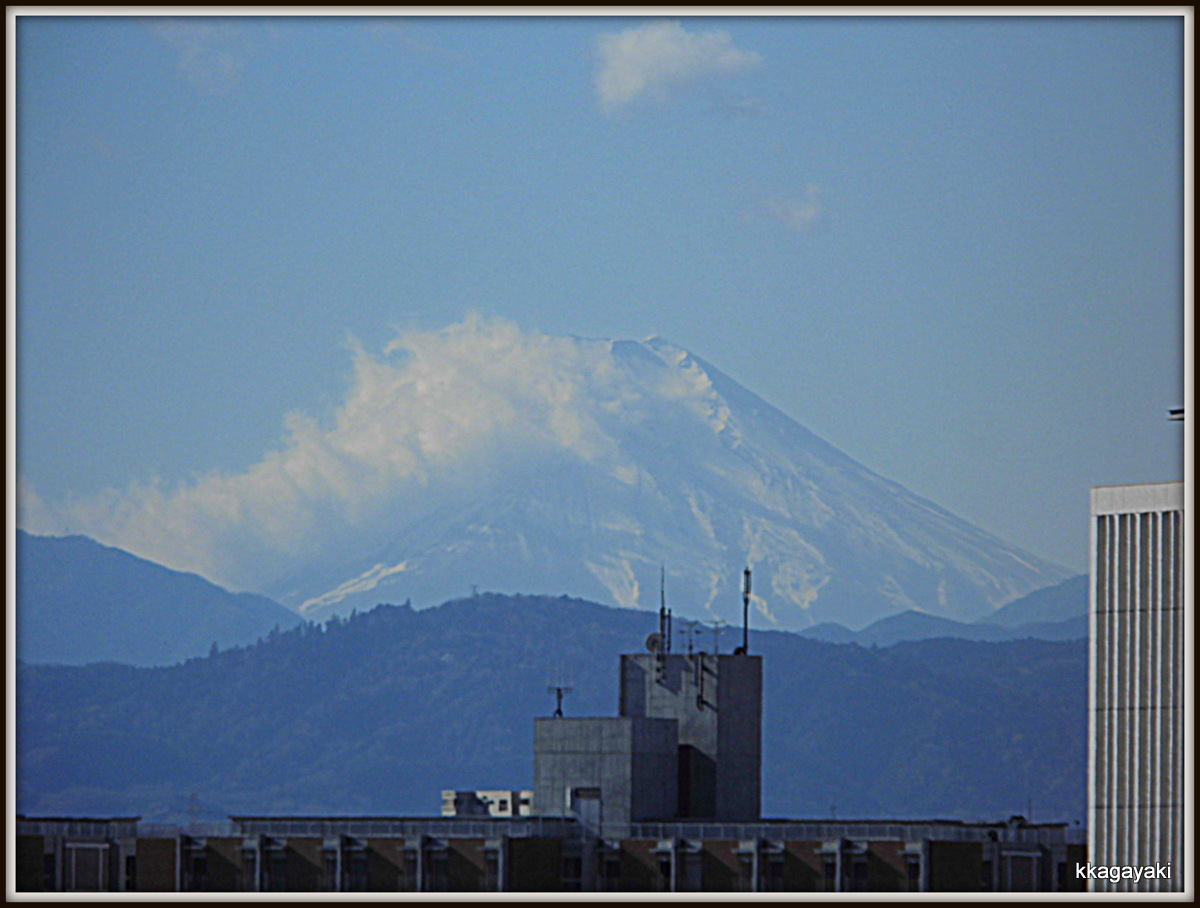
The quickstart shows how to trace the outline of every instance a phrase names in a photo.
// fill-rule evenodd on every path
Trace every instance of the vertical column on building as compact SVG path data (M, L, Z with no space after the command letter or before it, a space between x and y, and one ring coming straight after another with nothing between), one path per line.
M496 870L495 891L503 892L507 890L507 881L506 877L508 861L508 845L509 839L506 834L495 838L487 839L485 843L485 862L493 855L496 861Z
M243 868L247 862L245 858L250 857L253 865L247 879L247 891L262 892L263 866L264 855L263 850L263 837L259 835L244 836L242 848L243 858Z
M1164 604L1168 623L1172 630L1171 661L1169 698L1165 699L1166 709L1171 718L1171 754L1180 759L1173 759L1169 771L1164 769L1164 774L1170 777L1170 797L1164 802L1163 813L1167 814L1171 830L1170 836L1164 839L1170 849L1173 861L1171 886L1165 887L1177 891L1183 891L1186 854L1184 847L1184 774L1188 761L1184 758L1184 702L1188 689L1183 649L1184 634L1186 630L1186 613L1184 609L1183 570L1183 512L1179 510L1166 513L1164 517L1170 526L1169 549L1165 554L1166 572L1169 577L1170 597Z
M413 856L413 867L415 874L414 879L408 879L408 873L407 860L405 869L406 879L414 892L425 892L425 835L418 835L404 839L404 852Z
M1140 866L1172 862L1172 879L1090 883L1093 890L1126 891L1177 890L1182 869L1183 694L1184 690L1182 586L1182 483L1095 489L1092 494L1089 726L1089 857L1095 864Z

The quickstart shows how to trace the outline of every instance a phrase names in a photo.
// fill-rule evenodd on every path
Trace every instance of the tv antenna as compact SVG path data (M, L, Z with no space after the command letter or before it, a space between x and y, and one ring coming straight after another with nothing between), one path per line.
M719 655L719 635L726 629L727 625L723 619L717 618L710 628L713 635L713 649L714 655Z
M547 692L552 693L556 695L556 707L553 717L559 718L563 717L562 704L564 695L573 691L573 687L569 681L563 678L564 673L560 669L556 680L547 679Z
M547 687L547 691L556 694L556 708L553 717L563 717L562 704L564 695L571 692L574 689L569 685L551 685Z
M694 634L702 627L700 622L691 620L682 619L680 632L684 635L687 642L687 652L690 657L693 653Z

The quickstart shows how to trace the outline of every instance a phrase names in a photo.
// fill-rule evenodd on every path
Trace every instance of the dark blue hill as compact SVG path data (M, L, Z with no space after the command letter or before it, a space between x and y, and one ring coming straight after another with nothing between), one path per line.
M222 647L251 642L276 626L289 629L302 619L276 602L259 595L230 593L196 575L177 572L81 536L42 537L16 531L17 655L22 662L79 665L102 660L138 665L167 665L208 652L214 642Z
M1035 591L1002 607L980 621L996 624L1012 627L1038 623L1060 622L1088 615L1089 576L1085 574L1070 578L1058 584Z
M483 595L426 610L386 606L320 627L308 625L170 668L23 666L18 673L18 810L27 813L134 813L149 819L181 819L192 794L214 820L231 813L435 814L441 788L530 788L532 780L532 719L554 710L546 676L565 665L573 690L564 703L567 715L616 715L618 654L640 650L655 616L564 598ZM841 816L991 818L1022 812L1031 798L1038 819L1081 819L1085 804L1086 650L1084 643L927 641L876 648L825 643L782 632L752 633L751 648L765 656L764 812L776 816Z
M882 618L857 632L835 623L827 622L799 632L806 638L831 642L886 646L904 641L943 638L997 642L1030 638L1062 641L1086 639L1088 635L1088 576L1080 575L1056 585L1036 591L1001 608L978 622L966 623L914 610L909 610Z

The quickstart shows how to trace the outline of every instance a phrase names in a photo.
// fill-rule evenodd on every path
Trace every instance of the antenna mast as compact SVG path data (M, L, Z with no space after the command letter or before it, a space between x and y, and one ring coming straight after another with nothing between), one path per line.
M672 611L666 608L665 599L665 566L660 566L660 593L659 632L663 641L663 652L668 654L671 650L672 624Z
M714 622L710 629L713 634L713 644L714 654L719 654L719 636L723 631L726 625L726 624L723 620L718 618Z
M743 576L743 639L742 650L744 654L748 654L748 613L751 590L751 571L748 566L744 569Z
M694 647L694 634L700 627L700 621L683 620L681 623L681 632L685 635L687 642L687 651L689 656L693 655Z
M547 692L556 694L556 708L553 716L557 718L563 717L562 705L564 695L571 692L573 688L563 667L559 666L553 678L547 677Z
M563 717L562 704L564 694L571 692L573 688L569 685L561 685L550 685L546 688L548 692L556 694L556 709L553 715L555 717Z

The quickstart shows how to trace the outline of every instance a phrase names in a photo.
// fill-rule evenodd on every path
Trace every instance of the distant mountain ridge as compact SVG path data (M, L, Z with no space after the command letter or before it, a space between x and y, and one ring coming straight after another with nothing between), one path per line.
M1037 590L1002 607L985 618L988 623L1012 627L1038 622L1059 622L1084 616L1088 614L1089 576L1085 573L1068 579L1058 584Z
M1075 640L1088 638L1088 576L1081 575L1049 588L1036 591L984 618L970 624L910 610L883 618L858 631L852 631L839 624L828 622L800 632L805 637L836 643L856 643L862 645L890 645L905 641L944 638L995 642L1020 639Z
M251 642L278 626L285 629L300 624L300 617L262 595L231 593L196 575L177 572L81 536L43 537L16 531L16 606L17 658L23 662L77 665L93 662L117 662L141 666L168 665L206 653L214 643L223 647Z
M231 813L437 816L442 788L530 788L534 717L550 715L555 701L545 690L548 671L567 669L573 684L563 706L567 716L616 715L618 654L640 650L654 616L573 599L485 594L424 610L385 606L322 626L309 624L169 668L21 666L17 678L17 810L42 815L140 815L148 821L186 822L193 792L201 819L221 820ZM1032 798L1038 819L1075 821L1085 812L1087 651L1083 642L929 640L875 649L827 644L790 633L754 631L750 651L764 656L764 815L780 817L888 817L1003 818L1022 811Z

